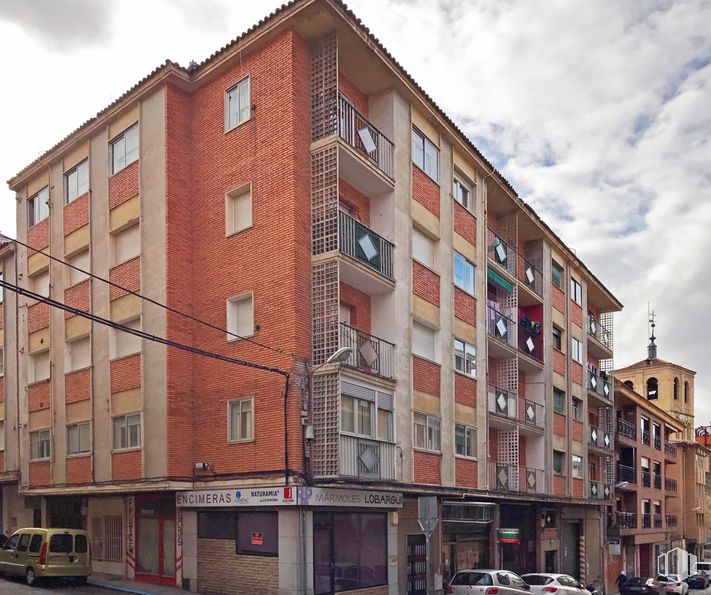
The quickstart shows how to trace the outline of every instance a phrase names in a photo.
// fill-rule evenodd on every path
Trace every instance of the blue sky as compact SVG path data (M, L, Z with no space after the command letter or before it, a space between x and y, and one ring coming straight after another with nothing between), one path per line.
M659 356L697 370L697 423L711 423L708 324L711 240L711 33L711 3L707 0L654 1L580 0L354 0L349 6L425 89L452 116L546 221L626 305L615 321L615 358L619 367L645 357L648 300L658 313ZM185 0L157 1L57 0L51 3L0 3L0 49L6 57L4 79L13 82L0 97L0 179L9 177L169 57L185 65L192 59L200 61L280 5L274 1ZM14 197L8 190L0 190L0 231L14 234Z

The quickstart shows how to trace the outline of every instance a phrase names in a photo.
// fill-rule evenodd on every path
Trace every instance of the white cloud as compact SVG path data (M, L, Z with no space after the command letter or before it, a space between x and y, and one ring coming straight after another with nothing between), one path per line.
M711 39L705 26L711 19L711 4L706 0L615 2L519 0L439 0L386 0L376 3L359 0L350 3L352 9L426 90L475 139L525 198L626 305L616 320L616 360L620 366L642 358L646 352L646 301L652 301L659 317L660 356L697 370L697 422L711 420L711 401L706 385L711 379L704 366L711 358L706 326L711 274L705 255L711 253L711 202L708 189L711 182ZM6 179L168 57L187 65L190 59L201 60L276 8L279 2L236 3L214 0L208 5L213 17L204 19L203 3L144 3L133 0L114 4L110 36L74 49L70 55L53 53L35 31L0 21L0 49L6 57L5 80L13 81L12 89L0 96L0 174ZM0 206L0 231L14 232L12 194L3 191Z

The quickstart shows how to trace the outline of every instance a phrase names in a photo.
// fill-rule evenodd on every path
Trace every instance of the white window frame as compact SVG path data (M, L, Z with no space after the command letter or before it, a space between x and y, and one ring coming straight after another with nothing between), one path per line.
M225 108L224 112L225 116L225 133L226 133L238 127L242 124L248 121L251 117L251 83L250 76L246 76L225 91ZM231 97L234 92L237 103L236 119L233 123L230 107L231 103ZM241 92L246 86L247 106L241 105L241 100L240 96ZM246 117L242 116L246 107Z
M551 281L553 285L564 291L564 274L565 270L563 266L558 263L555 259L551 259ZM553 272L556 268L560 270L560 284L556 283L555 278Z
M226 336L228 342L238 341L253 336L255 332L254 299L254 293L251 291L230 297L226 301L226 327L229 332ZM249 300L251 304L251 313L250 332L247 334L240 333L239 322L237 312L239 303Z
M412 354L429 361L438 362L438 349L437 347L438 331L421 322L418 320L414 320L412 327L413 338L412 343ZM429 333L431 333L432 342L431 349L431 353L425 353L415 349L420 346L415 344L415 336L416 330L419 334L419 329L426 330L428 333L428 344L429 342Z
M49 427L42 429L30 432L30 460L33 461L48 460L51 456L51 436ZM46 453L44 447L46 445Z
M89 163L87 158L69 170L64 174L65 184L65 204L69 204L81 196L89 191Z
M454 337L454 367L456 371L476 379L476 346L464 340Z
M48 218L50 213L49 200L49 188L46 186L28 199L27 202L28 227L32 227L35 225Z
M252 185L250 181L229 191L225 195L225 210L226 236L228 237L239 233L253 227L253 202ZM237 202L241 199L246 197L249 206L248 213L248 217L243 222L237 220Z
M582 285L575 279L571 275L570 282L570 294L571 299L578 305L582 306Z
M584 460L582 456L573 454L571 456L571 477L579 479L583 479L584 475Z
M73 338L71 339L73 340L65 342L65 373L69 373L85 369L91 367L92 363L92 355L91 334ZM88 339L88 356L89 362L85 365L80 365L75 367L71 366L73 357L72 350L76 347L74 344Z
M435 241L417 228L413 227L412 230L412 258L416 261L429 269L433 270L435 266Z
M430 452L441 453L441 418L421 413L414 412L413 417L413 448ZM417 444L417 433L416 429L417 425L424 428L424 444Z
M477 432L476 428L463 424L455 423L454 434L454 446L455 456L460 458L475 459L477 458ZM457 432L464 431L464 453L457 452Z
M138 123L136 123L126 129L120 134L113 138L110 142L109 158L111 175L118 173L133 163L139 160L140 154L140 137ZM123 165L116 167L116 150L123 151ZM127 149L127 140L133 141L135 135L136 146Z
M574 337L571 337L571 358L576 362L582 364L582 342L578 339Z
M121 228L110 233L110 258L111 268L116 267L126 262L133 260L141 255L141 231L140 224L137 220L136 222ZM136 252L130 252L127 257L125 254L118 255L117 245L121 237L128 237L122 234L134 233L137 234L138 241L129 242L129 244L137 248Z
M67 257L67 263L73 266L68 267L67 283L66 288L75 286L89 278L89 273L91 266L91 256L89 247L87 247ZM75 268L71 267L77 267L77 268L88 272L81 272ZM79 262L84 260L86 257L86 263Z
M228 423L228 432L227 439L228 443L241 443L254 441L255 437L255 406L253 397L247 397L245 398L235 399L228 401L227 407ZM247 436L241 436L241 416L246 413L250 413L250 421ZM233 425L233 410L236 406L239 408L240 421L236 429ZM247 409L246 404L250 407Z
M377 411L374 402L366 399L362 399L346 394L341 394L341 433L373 439L377 436L376 423ZM343 414L345 410L344 405L344 401L352 401L353 429L345 429L343 421L344 419ZM369 428L364 428L364 417L362 414L363 409L367 410L370 421Z
M457 202L470 212L474 211L473 206L474 186L464 181L463 177L456 172L453 178L453 185L452 194L455 201Z
M85 421L66 425L67 456L84 456L91 453L92 447L91 448L92 442L91 423L89 421ZM88 428L88 434L85 438L88 442L84 450L82 450L82 437L81 432L82 428ZM77 449L76 451L72 451L72 440L71 435L73 431L76 431Z
M112 328L110 329L109 348L110 361L128 357L142 352L142 338L118 329ZM136 349L119 355L117 352L117 348L119 339L119 333L124 333L139 342ZM140 314L129 318L117 323L127 327L128 325L138 321L137 331L142 329L142 318Z
M142 425L142 414L139 412L124 414L112 417L112 452L116 452L134 450L142 448ZM138 419L138 444L130 444L129 421L129 417L133 420ZM123 420L123 424L125 429L126 441L126 446L117 445L116 421ZM136 426L135 423L130 425Z
M51 359L49 349L38 351L29 354L29 362L28 360L29 373L28 384L32 384L46 381L50 379L51 375ZM36 358L40 356L47 356L47 376L40 378L37 378L35 368L36 364Z
M412 130L412 139L411 144L412 162L436 183L439 183L439 156L440 152L438 147L421 131L413 125ZM434 172L428 166L428 149L434 152ZM430 160L432 155L429 156Z
M453 263L453 279L454 285L463 291L473 296L475 292L476 276L476 265L464 256L458 252L454 250ZM464 266L464 278L462 283L458 282L457 269L457 262L460 261L460 266ZM467 284L469 270L471 273L471 288Z

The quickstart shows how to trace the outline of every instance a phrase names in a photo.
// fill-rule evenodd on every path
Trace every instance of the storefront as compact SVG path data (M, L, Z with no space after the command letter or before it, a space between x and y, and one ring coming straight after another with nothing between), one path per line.
M537 522L536 507L532 504L502 502L500 507L499 530L509 530L504 534L498 533L497 538L501 567L520 574L538 571L537 548L538 537L537 532Z
M492 534L496 507L495 503L481 503L444 500L442 507L442 572L444 580L450 580L455 573L461 570L475 568L491 568L495 553L491 547L495 541Z

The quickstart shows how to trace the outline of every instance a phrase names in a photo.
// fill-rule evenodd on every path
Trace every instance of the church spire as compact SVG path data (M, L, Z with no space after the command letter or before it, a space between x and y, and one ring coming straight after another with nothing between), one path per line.
M650 307L648 303L648 317L650 337L649 336L650 341L648 347L648 360L657 359L657 346L655 343L656 338L654 334L656 323L655 325L656 313Z

